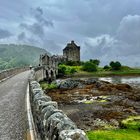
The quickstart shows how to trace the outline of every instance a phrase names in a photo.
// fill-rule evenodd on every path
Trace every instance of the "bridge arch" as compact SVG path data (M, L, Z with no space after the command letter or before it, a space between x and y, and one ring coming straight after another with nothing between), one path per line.
M56 79L56 75L54 70L51 70L51 79L52 81Z
M45 80L48 80L49 78L49 74L48 70L45 70Z

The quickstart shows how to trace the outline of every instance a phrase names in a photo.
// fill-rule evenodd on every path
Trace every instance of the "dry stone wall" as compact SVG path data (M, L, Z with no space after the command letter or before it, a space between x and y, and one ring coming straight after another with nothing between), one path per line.
M41 140L88 140L87 136L86 136L85 132L77 128L76 124L69 118L65 115L63 111L58 109L58 105L57 102L53 101L52 100L50 96L45 95L38 82L34 80L35 76L34 70L33 72L32 70L31 75L29 82L30 97L32 112L34 120L37 130L37 132L40 136Z

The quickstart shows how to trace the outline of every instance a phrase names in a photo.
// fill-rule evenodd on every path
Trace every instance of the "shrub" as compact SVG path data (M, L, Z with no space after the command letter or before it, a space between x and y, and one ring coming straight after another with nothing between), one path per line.
M72 74L76 72L76 69L75 68L71 68L70 71L71 75Z
M90 59L90 63L91 62L97 66L99 66L100 62L100 60L96 59Z
M66 72L66 67L63 63L62 65L59 65L58 68L58 72L59 74L63 74L63 76Z
M41 83L40 81L40 84L43 90L50 89L56 89L57 87L56 83L53 83L49 84L46 82L42 81Z
M121 63L117 61L116 62L112 61L111 60L110 65L112 70L120 70L121 68Z
M85 62L85 63L82 68L83 70L89 72L93 72L97 71L97 66L93 63L89 61Z
M107 65L105 65L103 69L107 70L111 68Z
M76 66L80 64L80 62L76 61L68 61L64 63L65 65L72 66Z

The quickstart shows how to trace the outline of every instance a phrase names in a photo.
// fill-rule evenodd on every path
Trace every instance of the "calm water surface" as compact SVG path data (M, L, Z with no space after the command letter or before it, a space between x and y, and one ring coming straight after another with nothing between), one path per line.
M117 77L103 77L98 79L100 80L107 81L113 83L125 83L135 85L140 85L140 77L121 77L115 76Z

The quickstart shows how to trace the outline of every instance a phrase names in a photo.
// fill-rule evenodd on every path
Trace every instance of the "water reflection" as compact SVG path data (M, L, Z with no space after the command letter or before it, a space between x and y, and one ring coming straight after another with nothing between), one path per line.
M117 77L103 77L98 79L100 80L107 81L113 83L117 84L115 83L121 83L134 84L140 84L140 77L121 77L115 76Z

